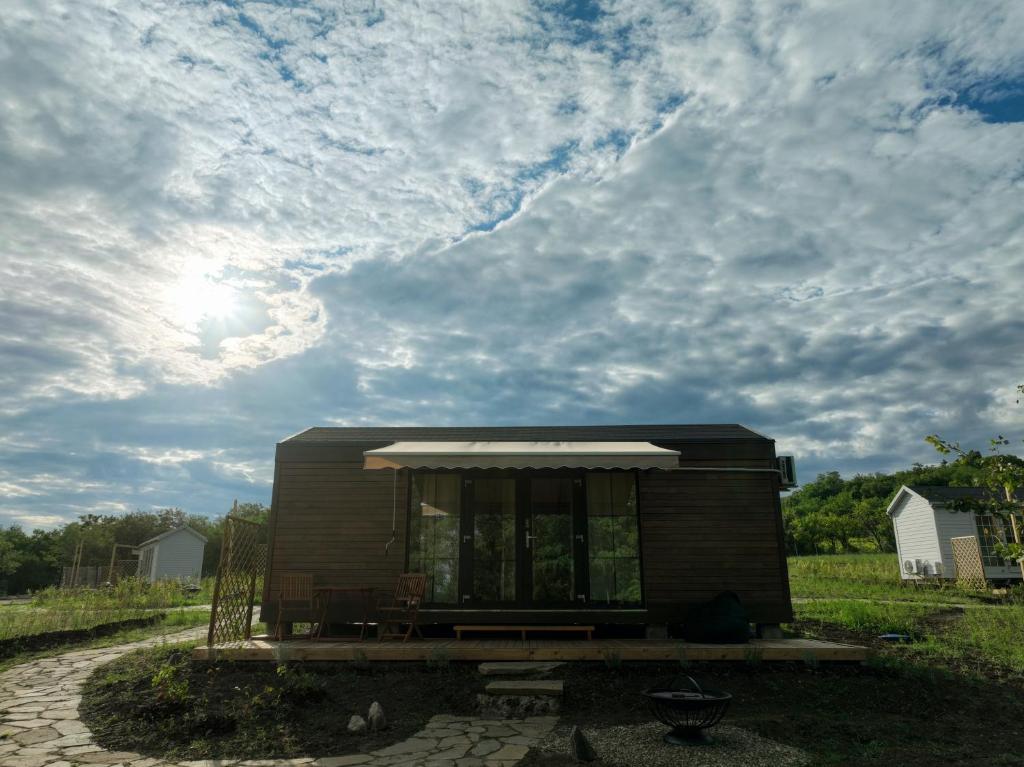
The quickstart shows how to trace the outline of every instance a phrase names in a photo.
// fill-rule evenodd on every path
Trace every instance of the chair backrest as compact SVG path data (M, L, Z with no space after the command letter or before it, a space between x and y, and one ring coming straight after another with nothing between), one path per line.
M399 577L395 592L395 601L406 603L410 605L419 604L425 594L426 580L426 575L421 573L403 573Z
M311 601L313 594L313 576L309 573L284 573L282 575L280 596L283 601Z

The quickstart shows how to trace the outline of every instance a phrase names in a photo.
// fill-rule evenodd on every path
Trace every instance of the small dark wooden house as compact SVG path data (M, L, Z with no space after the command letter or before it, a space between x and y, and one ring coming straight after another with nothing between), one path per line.
M265 580L261 619L272 624L283 572L312 572L318 585L392 589L400 572L423 572L429 578L420 624L631 624L647 626L652 635L681 622L689 609L724 591L736 591L753 621L765 627L792 620L779 493L789 480L772 440L737 424L550 427L365 428L311 428L277 444L270 530L268 576ZM332 606L331 623L359 620L360 605L342 600Z

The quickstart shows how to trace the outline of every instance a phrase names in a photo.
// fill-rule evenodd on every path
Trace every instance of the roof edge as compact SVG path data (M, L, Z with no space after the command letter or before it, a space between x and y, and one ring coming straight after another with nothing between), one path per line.
M415 436L396 436L382 435L378 437L363 435L346 439L343 433L347 431L355 432L376 430L397 432L401 431L412 432L427 430L439 432L452 431L503 429L539 432L535 440L500 439L496 437L480 438L476 441L543 441L543 432L551 430L626 429L641 430L648 428L664 429L669 428L684 429L698 427L730 427L742 430L747 434L735 436L692 437L688 438L678 437L667 440L703 442L759 441L774 443L775 440L740 423L730 422L726 423L698 423L682 424L660 423L634 424L602 424L504 425L413 426L314 426L303 429L279 441L276 445L303 443L309 445L347 443L355 444L378 441L415 441ZM320 439L312 437L299 439L304 435L317 429L330 431L340 436ZM652 436L642 439L632 440L609 436L608 441L664 441L669 438ZM454 434L452 441L474 441L466 435ZM577 440L556 440L550 437L554 441L581 441ZM593 437L591 441L602 441ZM448 441L433 439L428 441Z

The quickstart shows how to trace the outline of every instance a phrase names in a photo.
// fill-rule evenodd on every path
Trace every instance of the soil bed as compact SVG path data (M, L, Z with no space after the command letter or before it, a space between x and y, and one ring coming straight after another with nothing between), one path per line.
M566 689L559 731L565 736L573 723L586 729L655 721L639 691L683 672L707 687L731 692L735 698L722 722L809 752L815 765L864 765L897 764L909 767L932 767L936 764L1020 765L1018 745L1024 737L1024 699L1015 688L994 682L967 679L948 673L921 671L909 665L897 668L853 665L823 665L816 668L799 664L689 664L684 670L677 664L623 664L618 670L599 664L570 664L558 670ZM565 756L546 754L532 750L522 765L552 767L565 764Z
M178 647L134 652L98 669L86 683L79 711L101 746L114 751L130 751L179 761L211 758L250 759L340 755L373 750L405 739L421 729L433 714L472 714L477 693L483 686L475 665L308 663L282 665L247 663L192 663L189 648ZM366 717L371 702L380 701L390 725L383 733L350 734L346 728L351 714Z

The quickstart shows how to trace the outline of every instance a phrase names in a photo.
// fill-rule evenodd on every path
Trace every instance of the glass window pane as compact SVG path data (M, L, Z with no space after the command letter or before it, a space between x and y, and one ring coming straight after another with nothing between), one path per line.
M588 519L589 537L589 555L591 559L598 558L609 558L615 555L614 531L613 526L617 520L613 517L597 517Z
M586 486L588 510L588 516L609 516L613 514L611 481L612 473L591 473L586 475Z
M615 577L615 559L590 559L590 576L591 600L595 602L611 602L616 600Z
M587 474L588 551L589 557L591 601L597 603L610 603L622 605L638 605L642 603L636 489L635 476L629 472L595 472Z
M474 598L485 601L511 601L515 599L515 480L509 479L483 479L474 481L473 491L474 547L473 588Z
M636 485L634 477L631 473L621 472L609 475L611 479L611 505L615 510L615 515L636 515Z
M641 600L641 583L639 558L615 559L616 601L629 604L639 604Z
M416 474L413 479L412 505L410 524L410 569L427 574L426 602L457 603L458 575L458 548L461 505L461 477L454 474Z
M635 517L613 517L608 520L612 531L613 539L614 556L619 558L639 556L639 547L637 523Z

